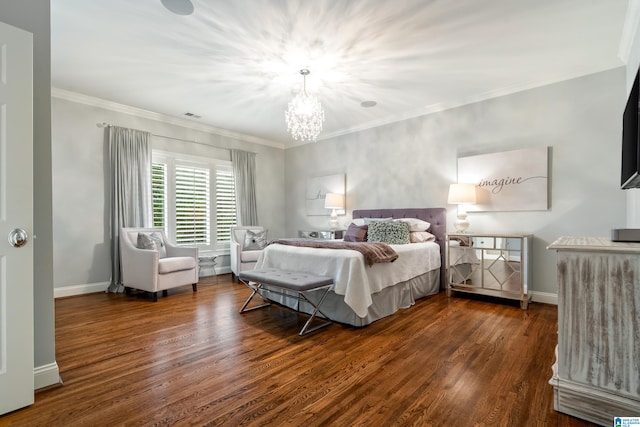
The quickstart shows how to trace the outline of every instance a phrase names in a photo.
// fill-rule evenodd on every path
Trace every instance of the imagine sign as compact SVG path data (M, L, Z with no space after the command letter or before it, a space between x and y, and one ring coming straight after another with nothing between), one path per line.
M463 157L458 158L458 183L473 183L477 185L477 204L465 206L467 211L515 211L548 210L548 147L542 147Z

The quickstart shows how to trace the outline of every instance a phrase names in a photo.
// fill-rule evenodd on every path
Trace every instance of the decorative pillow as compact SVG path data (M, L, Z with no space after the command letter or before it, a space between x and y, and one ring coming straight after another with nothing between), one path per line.
M425 221L415 218L398 218L393 221L400 221L409 223L410 228L410 232L415 232L426 231L430 228L431 224L429 222Z
M165 245L163 240L161 236L157 233L153 232L154 233L138 233L137 243L136 247L143 249L148 249L155 250L159 252L159 258L166 258L167 254Z
M155 242L155 243L159 253L159 258L165 258L167 257L167 253L165 244L161 235L157 233L153 232L148 236Z
M436 239L434 235L428 232L424 231L417 231L415 232L410 232L410 242L413 243L420 243L424 242L435 241Z
M245 238L243 248L243 250L261 250L265 248L268 244L267 237L267 230L257 231L247 230L245 234Z
M145 233L138 233L137 239L137 243L136 247L140 249L153 250L157 251L158 250L156 244L154 240L150 238L149 234Z
M343 238L343 241L348 242L367 242L367 236L368 226L366 225L359 226L352 223L347 230Z
M368 242L381 242L389 244L406 244L410 243L410 239L409 224L405 222L385 221L375 221L369 224L368 233Z

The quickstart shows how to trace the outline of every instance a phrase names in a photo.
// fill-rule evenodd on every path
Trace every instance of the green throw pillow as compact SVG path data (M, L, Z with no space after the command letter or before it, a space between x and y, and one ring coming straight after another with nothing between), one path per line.
M380 242L390 244L410 244L410 225L406 222L382 221L374 221L369 224L368 229L368 242Z

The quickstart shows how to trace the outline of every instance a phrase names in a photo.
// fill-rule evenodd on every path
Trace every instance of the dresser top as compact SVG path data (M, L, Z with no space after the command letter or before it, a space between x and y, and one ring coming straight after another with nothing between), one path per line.
M564 236L559 238L547 247L547 249L552 250L588 251L591 252L613 252L640 253L640 243L615 242L606 237L580 237Z
M465 232L463 233L453 232L451 233L447 233L448 236L463 237L484 237L507 238L531 238L534 236L531 234L503 233L487 233Z

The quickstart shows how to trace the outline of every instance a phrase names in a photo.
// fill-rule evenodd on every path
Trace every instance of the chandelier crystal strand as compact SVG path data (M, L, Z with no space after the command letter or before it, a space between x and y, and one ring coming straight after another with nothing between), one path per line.
M320 103L317 98L308 94L306 88L306 77L311 71L304 69L299 71L303 78L303 89L289 103L285 115L288 130L294 139L303 141L307 140L315 142L322 129L324 118L324 112Z

